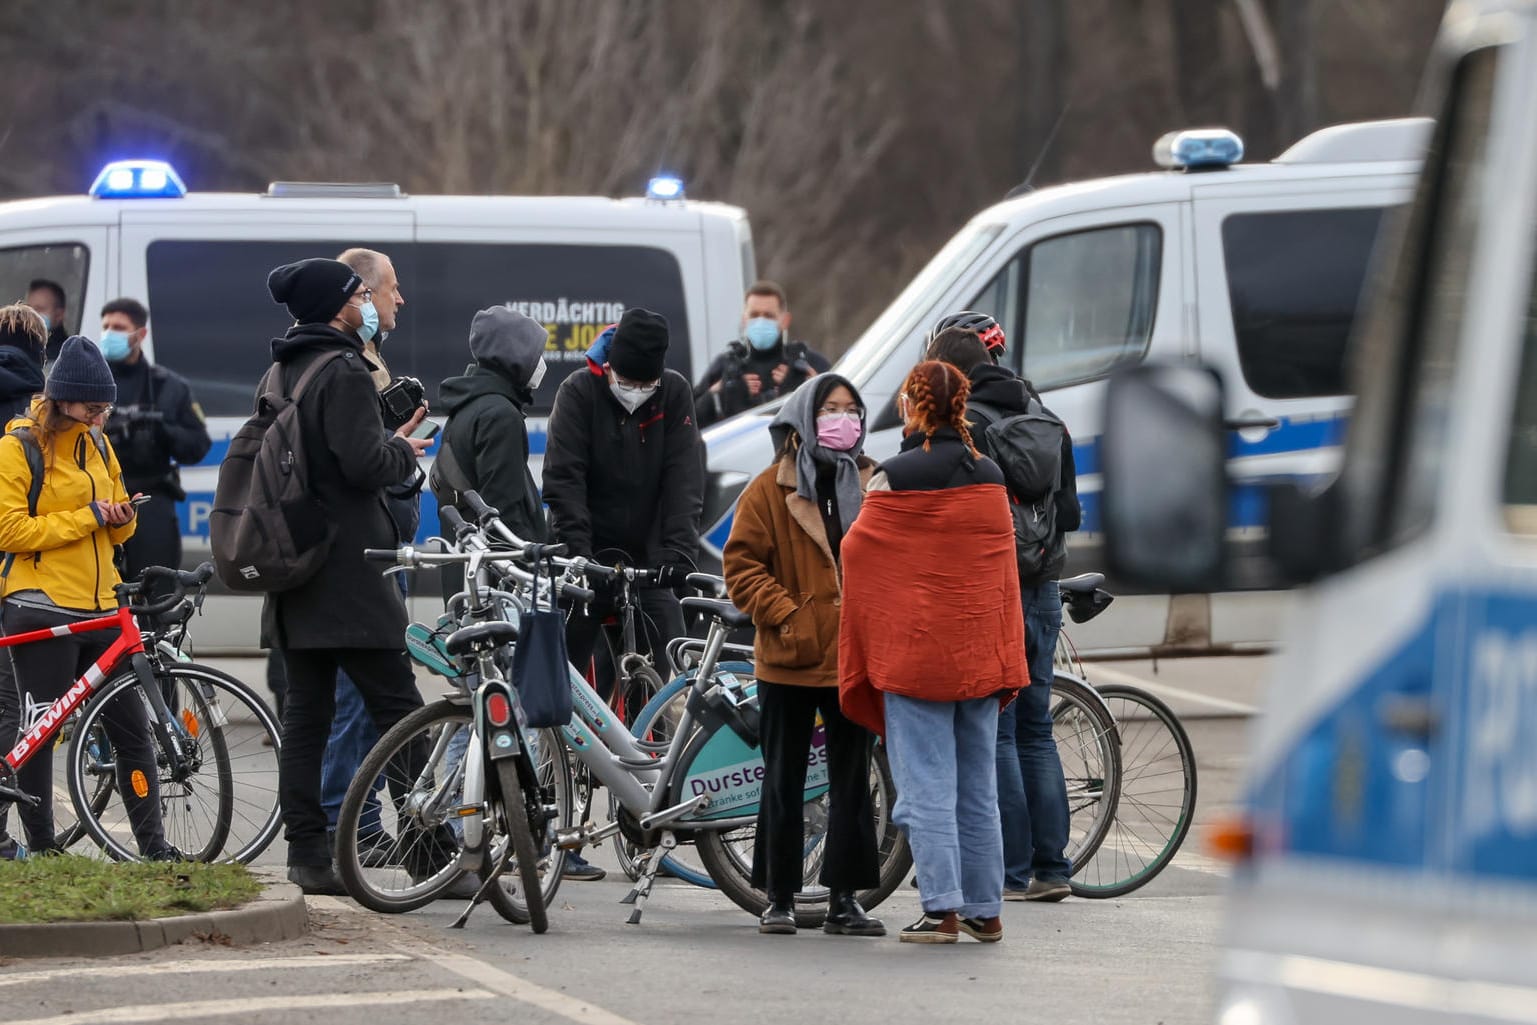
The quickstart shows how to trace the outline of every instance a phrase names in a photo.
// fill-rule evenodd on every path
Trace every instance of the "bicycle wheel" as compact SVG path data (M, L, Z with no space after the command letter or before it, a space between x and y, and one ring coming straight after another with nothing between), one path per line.
M1103 898L1119 896L1143 886L1166 867L1178 851L1192 823L1197 793L1197 777L1194 753L1188 735L1171 710L1162 701L1132 686L1110 685L1097 689L1115 718L1122 773L1114 818L1103 846L1081 866L1075 864L1071 892L1080 897Z
M535 747L536 775L540 789L538 805L542 809L553 807L556 814L543 828L533 830L536 849L541 855L535 863L542 906L546 908L552 905L561 881L566 852L553 846L554 831L571 827L574 820L574 783L568 755L560 731L553 729L538 731ZM508 865L486 898L503 918L515 924L530 924L532 916L520 893L521 887L528 885L521 875L523 865ZM507 835L505 828L501 828L497 849L498 857L505 846ZM504 812L509 813L504 799Z
M641 740L651 743L664 744L670 740L683 712L691 679L680 675L662 687L641 711L632 727L632 733ZM716 885L690 842L682 842L662 859L662 871L692 885L713 889ZM614 837L615 851L621 868L632 882L640 878L640 859L644 851L621 834ZM610 819L616 821L619 811L616 799L610 793Z
M539 802L535 801L532 809L526 800L515 762L509 758L494 762L499 789L500 818L510 839L513 862L506 870L515 871L521 885L523 897L522 905L533 932L540 935L548 929L548 921L542 883L539 870L539 852L534 837L530 814L541 814ZM549 873L553 881L558 881L559 873Z
M912 857L904 834L890 817L896 791L884 745L877 744L871 759L871 792L880 869L878 885L857 894L859 901L867 910L876 907L896 889L912 867ZM738 906L756 916L768 908L768 895L752 886L752 861L755 836L754 826L735 830L698 832L695 843L701 859L719 888ZM821 927L827 913L828 889L811 881L817 879L825 855L826 795L806 805L805 878L809 883L796 897L796 921L800 928Z
M277 779L280 744L278 724L262 700L240 681L217 670L190 662L155 667L155 676L187 746L187 760L182 772L174 771L166 751L156 750L161 818L166 840L193 860L252 861L274 840L280 825ZM126 812L120 801L99 805L103 779L114 779L117 767L112 745L103 743L105 715L120 701L139 701L148 718L155 714L131 669L115 677L86 705L70 749L68 782L76 813L89 835L112 857L131 860L139 857Z
M1058 671L1054 677L1052 692L1053 733L1066 784L1069 810L1069 835L1065 856L1074 868L1091 860L1112 827L1116 809L1122 772L1120 747L1115 740L1114 728L1101 704L1094 699L1087 684L1073 676Z
M79 725L81 712L77 711L61 727L55 738L53 759L55 840L59 847L68 849L90 834L75 813L73 800L59 800L58 795L69 795L68 777L72 742ZM88 787L87 803L94 815L102 815L115 790L116 782L110 751L110 742L99 725L87 742L90 753L92 782Z
M364 758L339 810L336 835L336 870L350 895L366 908L381 913L403 913L428 905L461 877L462 831L456 814L464 804L464 783L472 715L467 701L444 698L411 712L385 733ZM370 809L370 821L360 848L359 838L365 807ZM377 830L371 820L376 806L379 819Z

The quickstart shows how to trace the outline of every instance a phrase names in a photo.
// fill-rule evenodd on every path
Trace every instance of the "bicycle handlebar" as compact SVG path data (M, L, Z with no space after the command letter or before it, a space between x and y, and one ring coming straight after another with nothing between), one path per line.
M191 590L203 588L215 573L211 562L204 562L192 571L184 571L168 567L151 566L143 570L138 581L121 583L115 586L114 590L121 602L128 605L137 616L160 616L177 607ZM172 593L156 601L140 605L132 605L131 598L144 595L146 587L157 581L171 583L173 587Z
M483 524L499 517L499 510L488 505L475 490L470 489L460 492L460 497L474 512L478 520Z

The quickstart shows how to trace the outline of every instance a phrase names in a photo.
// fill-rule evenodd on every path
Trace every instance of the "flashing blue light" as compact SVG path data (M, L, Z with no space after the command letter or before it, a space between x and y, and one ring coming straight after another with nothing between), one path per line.
M90 188L89 194L96 198L122 199L127 198L180 198L187 193L186 187L174 169L167 162L155 160L123 160L110 163L104 167Z
M649 199L662 201L681 200L685 198L684 184L681 179L673 176L659 176L649 180L645 196Z
M1154 160L1159 166L1167 168L1202 169L1227 167L1242 160L1244 150L1243 143L1238 135L1227 129L1201 129L1171 132L1160 138L1153 147Z

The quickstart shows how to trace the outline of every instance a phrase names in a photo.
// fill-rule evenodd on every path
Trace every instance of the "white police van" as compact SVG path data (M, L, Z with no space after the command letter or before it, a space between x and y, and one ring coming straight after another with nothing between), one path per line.
M1233 384L1233 413L1253 425L1238 434L1231 451L1236 474L1257 480L1278 474L1311 477L1333 471L1349 404L1341 356L1384 210L1408 201L1427 130L1422 119L1338 125L1307 136L1269 164L1239 164L1243 144L1227 131L1194 131L1166 136L1154 153L1167 170L1048 187L999 203L974 216L862 335L834 369L853 380L870 408L868 452L877 459L893 455L901 438L894 393L922 353L927 330L945 314L967 309L990 313L1003 325L1008 341L1006 363L1033 381L1073 434L1085 528L1070 538L1072 572L1100 567L1098 434L1105 379L1117 368L1149 358L1196 355L1224 368ZM1215 602L1204 596L1123 598L1114 614L1074 630L1081 647L1188 652L1269 644L1282 596L1264 591L1273 583L1253 574ZM716 554L728 536L735 497L772 456L766 407L710 428L705 534ZM1231 523L1235 546L1253 546L1261 528L1251 487L1235 501Z
M1353 346L1351 366L1359 394L1337 476L1322 490L1280 484L1267 494L1272 553L1286 576L1313 585L1298 594L1264 712L1254 726L1243 814L1221 837L1240 860L1221 948L1217 1012L1220 1025L1537 1022L1537 130L1537 4L1530 0L1464 0L1449 6L1437 47L1428 99L1438 121L1411 211L1394 225ZM1106 411L1104 516L1117 570L1181 590L1221 584L1224 422L1241 381L1188 365L1142 366L1112 383Z
M673 337L667 364L693 381L738 333L742 297L756 273L749 219L742 208L686 199L678 178L654 178L644 198L405 195L395 184L274 183L262 194L189 193L173 168L155 161L125 161L106 166L87 195L0 202L0 297L19 298L32 278L55 279L67 292L67 330L96 337L101 304L121 294L141 299L150 308L149 357L185 376L206 415L215 445L202 465L182 471L188 498L180 507L188 561L206 557L208 516L218 466L231 435L250 412L254 387L270 360L268 340L285 332L288 316L269 296L264 281L270 268L303 257L336 255L348 246L372 247L392 257L406 302L382 351L393 373L418 377L434 401L441 379L464 372L470 319L480 308L506 302L550 326L550 370L537 393L529 435L535 461L542 461L545 412L565 374L580 367L589 344L627 306L646 306L667 316ZM255 648L254 600L218 596L196 633L201 649ZM423 535L436 528L434 502L425 501Z

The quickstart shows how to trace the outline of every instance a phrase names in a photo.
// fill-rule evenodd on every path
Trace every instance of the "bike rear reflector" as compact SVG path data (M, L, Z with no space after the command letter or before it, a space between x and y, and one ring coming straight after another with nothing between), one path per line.
M197 718L190 709L183 709L182 716L184 725L190 737L195 739L199 737L200 731L200 727Z
M1232 862L1248 861L1254 855L1256 848L1256 839L1255 830L1249 822L1242 817L1232 816L1221 820L1214 824L1208 834L1208 848L1215 857Z
M509 700L503 693L491 693L487 699L486 706L487 716L492 724L499 727L507 725L511 718L511 708Z

